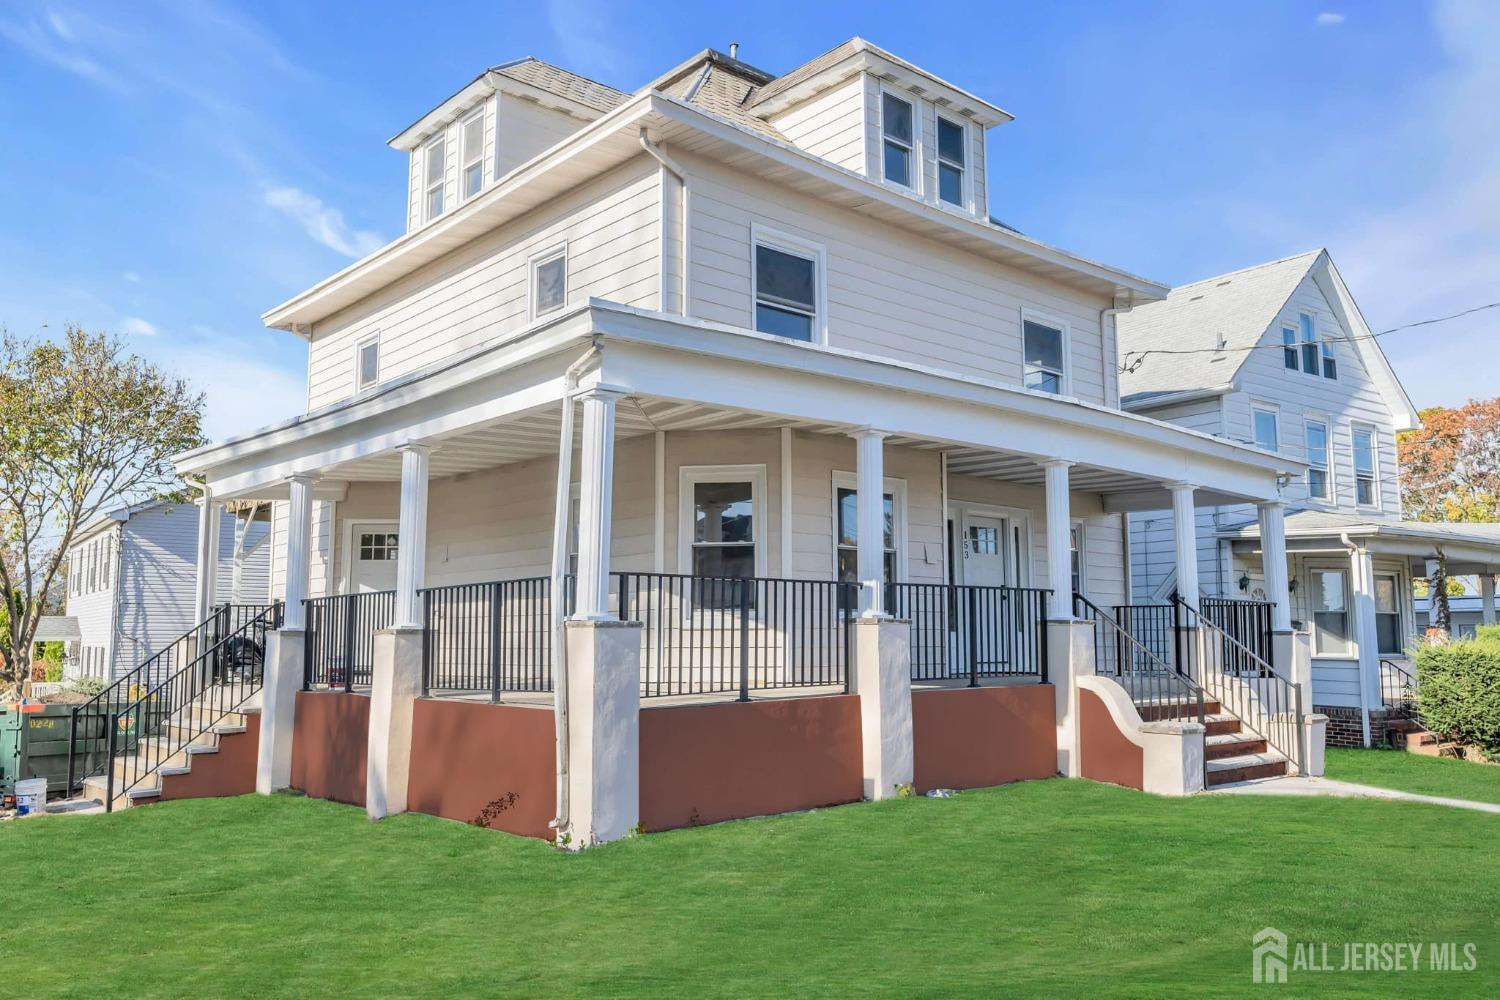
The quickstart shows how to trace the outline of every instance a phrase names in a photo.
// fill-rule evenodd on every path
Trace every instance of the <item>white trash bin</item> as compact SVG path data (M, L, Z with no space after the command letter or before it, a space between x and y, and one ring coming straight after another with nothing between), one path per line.
M15 797L18 817L44 814L48 779L42 778L31 778L16 781L15 786Z

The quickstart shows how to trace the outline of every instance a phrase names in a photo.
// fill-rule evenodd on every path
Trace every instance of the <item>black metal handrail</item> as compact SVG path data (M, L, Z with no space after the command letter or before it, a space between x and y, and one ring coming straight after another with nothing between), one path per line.
M1205 723L1207 698L1203 687L1135 635L1118 620L1080 594L1074 593L1074 612L1079 618L1092 623L1094 631L1095 673L1116 679L1130 696L1145 721L1160 721L1188 716L1200 723Z
M911 678L917 681L967 679L970 686L978 686L982 677L1037 677L1041 683L1047 683L1047 646L1046 607L1049 592L1043 589L932 583L896 583L887 585L887 609L894 617L910 620Z
M1235 664L1242 671L1254 667L1254 663L1238 655L1238 646L1248 650L1256 660L1270 663L1274 657L1272 641L1272 622L1273 604L1264 601L1204 596L1199 601L1199 612L1223 632L1235 640L1235 644L1225 649L1226 660Z
M281 605L270 606L212 645L182 668L108 717L105 809L110 812L117 796L127 795L145 779L173 762L183 760L190 746L262 689L267 634L280 626Z
M1272 665L1174 593L1171 598L1176 618L1176 661L1178 670L1188 675L1229 712L1301 770L1306 759L1302 727L1304 693L1300 686L1277 674Z
M303 603L305 611L303 690L318 688L351 690L369 685L372 681L375 632L390 627L395 620L395 590L306 599Z
M118 714L129 704L160 682L264 612L281 607L281 601L270 604L223 604L215 606L207 618L193 626L91 698L71 710L69 760L69 792L81 781L102 772L106 720Z
M1395 662L1381 658L1379 665L1382 705L1399 717L1420 722L1420 709L1417 678L1413 673Z

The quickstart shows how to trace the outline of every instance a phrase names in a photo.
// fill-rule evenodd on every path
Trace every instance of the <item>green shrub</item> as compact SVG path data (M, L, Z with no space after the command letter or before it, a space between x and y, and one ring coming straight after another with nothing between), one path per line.
M1418 648L1416 659L1418 675L1418 700L1423 724L1443 738L1478 747L1491 755L1500 754L1500 627L1491 627L1475 639L1448 643L1427 643Z
M1478 625L1476 628L1476 641L1498 643L1500 643L1500 625Z

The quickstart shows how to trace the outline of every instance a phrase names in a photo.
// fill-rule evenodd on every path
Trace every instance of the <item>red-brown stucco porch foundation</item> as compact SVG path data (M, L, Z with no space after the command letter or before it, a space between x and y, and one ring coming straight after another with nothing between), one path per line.
M291 767L291 786L309 796L363 806L365 802L367 757L369 733L369 697L363 694L303 691L296 694Z
M1144 751L1120 731L1103 700L1093 691L1079 690L1079 727L1081 776L1094 780L1144 790Z
M1051 777L1057 773L1055 692L1051 684L918 690L911 695L914 748L914 786L919 793L938 788L960 789L995 786L1016 781Z

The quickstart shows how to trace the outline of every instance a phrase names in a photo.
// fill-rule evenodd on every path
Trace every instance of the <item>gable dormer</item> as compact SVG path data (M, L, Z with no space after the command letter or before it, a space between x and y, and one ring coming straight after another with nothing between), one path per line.
M629 96L620 91L529 57L489 69L391 140L388 144L409 154L409 176L406 218L408 232L433 221L467 202L519 166L620 105Z
M985 172L985 136L988 129L1013 119L1007 112L857 37L761 88L753 97L753 110L794 145L934 206L983 218L988 217L988 196Z

